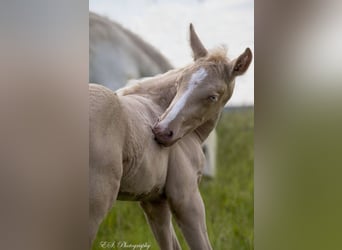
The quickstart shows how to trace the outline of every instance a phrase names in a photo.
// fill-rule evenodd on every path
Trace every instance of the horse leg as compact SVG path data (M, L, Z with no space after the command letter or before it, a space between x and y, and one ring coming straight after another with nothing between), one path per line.
M171 250L179 250L181 249L174 230L171 219L171 214L168 203L165 199L160 201L150 202L144 202L144 201L140 203L145 213L145 215L148 221L154 235L159 245L160 249Z
M179 195L183 192L178 193L178 197L171 197L169 201L170 205L172 211L175 216L177 223L181 229L184 236L188 244L192 250L208 250L212 249L209 240L206 227L205 218L205 210L202 198L197 187L193 192L189 192L186 196L186 193L181 199Z
M95 238L99 227L102 221L115 202L119 191L121 175L122 175L122 169L121 164L111 165L104 168L108 171L99 171L99 168L90 168L90 176L89 205L89 243L90 249ZM114 169L114 165L116 171L110 171ZM121 166L118 168L116 167Z
M213 130L203 144L202 148L205 155L205 165L203 171L203 175L209 177L213 178L215 177L216 169L216 157L217 149L216 151L217 143L217 135L215 130Z

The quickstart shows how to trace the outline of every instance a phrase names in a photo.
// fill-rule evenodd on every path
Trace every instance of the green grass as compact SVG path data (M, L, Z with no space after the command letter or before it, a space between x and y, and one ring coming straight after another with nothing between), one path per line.
M208 233L213 249L220 250L242 250L253 249L254 232L253 227L253 201L254 184L253 179L254 139L254 114L253 109L233 110L229 112L223 113L217 129L218 137L217 174L213 180L203 179L200 185L200 189L206 208L206 216ZM118 201L107 217L103 222L100 228L92 249L94 250L103 249L100 245L101 241L113 242L124 241L133 244L141 244L145 242L151 245L150 249L159 249L146 221L142 211L137 202L124 202ZM186 244L176 225L177 234L183 249L189 249Z

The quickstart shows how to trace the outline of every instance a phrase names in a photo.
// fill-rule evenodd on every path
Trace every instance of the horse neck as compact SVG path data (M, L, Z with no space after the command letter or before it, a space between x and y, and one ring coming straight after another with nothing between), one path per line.
M145 97L151 100L159 106L160 106L162 110L166 110L169 106L173 99L176 94L176 88L175 84L180 70L172 70L164 74L143 80L132 86L123 89L118 92L123 95L137 95Z
M207 139L209 135L215 128L219 119L221 112L218 113L213 116L213 117L203 124L198 127L194 132L196 133L199 138L201 143L202 143Z

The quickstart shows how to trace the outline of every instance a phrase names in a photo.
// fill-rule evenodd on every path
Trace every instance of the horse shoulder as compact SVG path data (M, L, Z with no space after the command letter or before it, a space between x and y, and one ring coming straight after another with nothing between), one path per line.
M125 126L124 122L125 120L125 116L122 110L120 100L116 94L102 85L93 84L89 84L89 120L90 160L98 163L102 161L101 165L107 165L121 157L122 153L122 146L124 142Z

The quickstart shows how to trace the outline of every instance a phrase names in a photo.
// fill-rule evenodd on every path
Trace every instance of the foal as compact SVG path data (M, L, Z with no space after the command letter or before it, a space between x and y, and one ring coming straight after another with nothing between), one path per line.
M116 199L139 201L144 211L156 239L161 249L165 250L180 249L171 221L171 213L180 227L190 248L196 250L211 249L206 229L204 205L198 187L203 167L204 158L201 145L215 127L222 109L232 95L236 77L246 72L252 59L251 50L247 48L237 59L230 61L226 56L224 50L220 49L209 53L202 44L192 26L190 24L190 43L194 58L194 63L184 68L170 71L165 74L154 77L130 87L119 90L115 93L102 86L90 84L90 244L93 240L100 224Z

